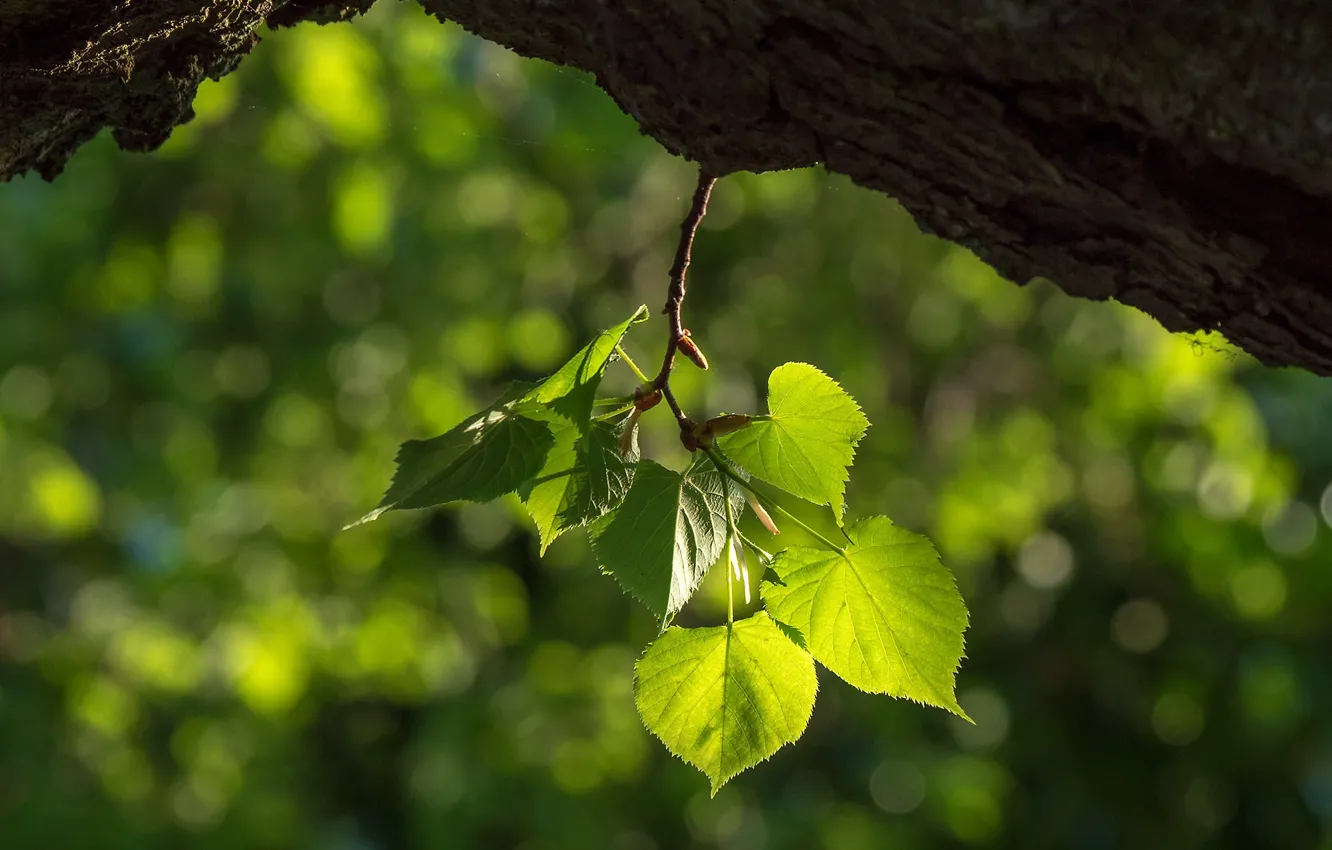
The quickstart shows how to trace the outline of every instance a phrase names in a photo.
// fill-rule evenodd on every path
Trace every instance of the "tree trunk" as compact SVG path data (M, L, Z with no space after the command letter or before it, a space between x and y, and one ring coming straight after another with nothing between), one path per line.
M1332 6L1312 0L812 0L419 0L433 13L520 53L590 70L613 99L662 145L719 173L790 168L817 163L898 199L926 230L968 246L1016 283L1045 276L1073 295L1132 303L1172 330L1216 329L1264 362L1332 374ZM229 72L254 43L257 24L344 18L372 0L266 2L262 0L0 0L0 179L32 169L52 179L77 147L107 125L126 149L153 149L184 119L199 81Z

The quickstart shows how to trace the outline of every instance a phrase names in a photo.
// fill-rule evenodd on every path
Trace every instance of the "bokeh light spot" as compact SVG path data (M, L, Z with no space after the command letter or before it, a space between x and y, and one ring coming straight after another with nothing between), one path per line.
M1184 692L1172 691L1163 694L1157 699L1151 713L1151 721L1152 729L1161 740L1171 745L1182 746L1192 743L1201 735L1205 722L1205 715L1202 705L1192 696Z
M1075 558L1072 548L1062 536L1052 531L1045 531L1031 537L1022 545L1017 557L1017 569L1023 580L1036 589L1055 589L1065 584L1073 577Z
M1272 549L1281 554L1294 556L1302 554L1315 544L1318 528L1317 515L1312 507L1300 501L1292 501L1284 504L1274 505L1264 514L1262 527L1265 540Z
M527 369L534 371L550 371L569 353L570 335L563 323L550 312L539 310L529 310L518 313L509 323L508 337L515 361Z
M892 814L906 814L916 809L924 801L926 790L925 778L919 768L909 762L898 760L889 760L881 763L872 773L869 784L870 794L876 805L885 812Z
M1155 601L1148 599L1137 599L1126 603L1116 610L1111 620L1112 634L1117 644L1127 651L1135 653L1146 653L1158 648L1164 641L1169 631L1169 623L1165 611Z
M1257 620L1269 619L1282 611L1287 599L1287 581L1281 570L1269 561L1243 566L1232 574L1230 582L1230 589L1233 603L1237 611L1246 618Z
M35 473L30 484L33 500L44 526L58 535L75 535L85 532L97 523L102 510L100 493L95 483L78 468L67 462L45 466Z

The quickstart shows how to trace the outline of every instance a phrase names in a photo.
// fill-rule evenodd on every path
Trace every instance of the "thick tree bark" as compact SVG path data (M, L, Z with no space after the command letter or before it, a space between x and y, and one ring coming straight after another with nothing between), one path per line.
M1264 362L1332 374L1332 5L1314 0L804 0L420 0L431 12L521 53L589 70L617 103L667 148L722 172L790 168L818 162L901 201L924 229L969 246L1014 282L1045 276L1073 295L1135 304L1173 330L1216 329ZM185 119L198 82L230 71L254 43L257 24L343 17L372 1L157 0L0 0L0 179L32 169L52 179L77 147L106 125L127 149L152 149Z

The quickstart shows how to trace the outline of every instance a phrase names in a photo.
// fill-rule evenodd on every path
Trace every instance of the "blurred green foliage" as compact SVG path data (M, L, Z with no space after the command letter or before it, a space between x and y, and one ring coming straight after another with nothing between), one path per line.
M1176 338L1127 308L1069 300L1048 284L1009 285L963 251L920 235L895 203L816 170L724 179L697 244L686 317L714 369L680 371L676 390L689 411L757 410L768 370L787 359L816 363L856 395L874 424L861 448L847 501L861 514L882 512L936 540L974 614L958 694L976 725L855 691L827 675L806 737L709 799L705 782L649 739L631 701L632 665L655 623L596 570L583 534L566 534L539 560L536 536L516 500L409 515L338 533L377 502L399 441L441 433L492 397L504 380L539 378L594 332L643 302L658 304L693 170L659 150L583 76L519 58L403 6L378 5L367 20L270 34L237 73L200 90L196 117L155 156L125 155L100 138L51 186L29 177L0 188L0 845L7 850L105 848L807 848L1320 846L1332 815L1332 681L1327 672L1332 448L1322 424L1332 412L1332 385L1305 374L1260 369L1213 338ZM645 418L644 448L678 467L684 460L664 409ZM681 617L695 626L724 619L725 583L712 582ZM639 340L631 350L646 363L661 352Z

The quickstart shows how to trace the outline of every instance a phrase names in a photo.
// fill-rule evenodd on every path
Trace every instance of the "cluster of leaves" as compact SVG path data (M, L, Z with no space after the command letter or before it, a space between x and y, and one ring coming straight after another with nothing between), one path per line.
M858 689L911 699L965 716L954 695L954 676L962 655L967 613L953 578L927 539L876 515L845 525L844 489L856 446L869 424L855 401L835 381L808 363L787 363L770 373L767 414L725 417L732 432L705 440L683 473L639 456L633 402L595 397L600 382L630 328L648 317L642 306L634 315L602 333L539 385L512 385L496 402L438 438L404 443L398 454L396 475L380 506L359 522L371 521L389 510L421 508L456 501L485 501L517 491L539 529L542 551L566 530L587 526L601 568L662 621L663 634L645 650L636 667L635 701L644 723L675 754L704 772L716 789L802 735L813 710L817 688L815 660ZM748 590L747 549L766 567L760 585L764 608L745 619L714 627L686 628L669 626L716 562L728 560L728 590L738 578ZM770 554L741 531L737 521L748 502L775 534L769 508L805 528L819 546L790 546ZM816 532L755 487L756 480L831 510L846 541L836 542Z

